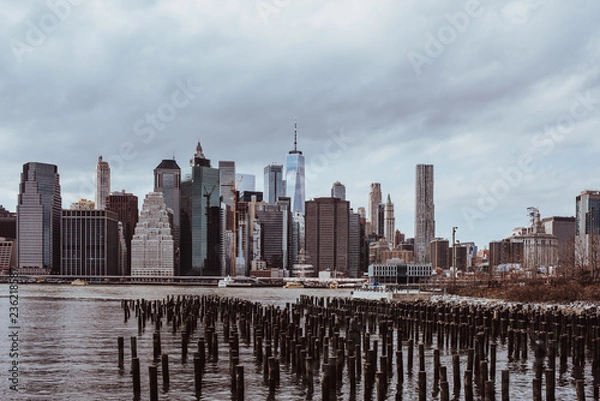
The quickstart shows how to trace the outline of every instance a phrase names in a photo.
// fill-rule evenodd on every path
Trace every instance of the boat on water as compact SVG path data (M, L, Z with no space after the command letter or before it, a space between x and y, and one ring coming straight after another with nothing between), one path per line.
M249 279L235 279L228 275L222 279L217 282L217 286L222 288L227 287L249 287L253 286L253 282Z
M298 281L288 281L284 286L283 288L293 288L291 289L298 288L303 288L305 287L303 283Z
M82 279L76 279L70 283L72 284L70 285L77 286L85 286L90 284L86 281Z
M410 288L404 289L396 286L390 287L383 285L366 285L361 288L357 289L352 292L351 298L355 299L376 300L381 300L389 302L426 299L434 295L430 292L422 291L420 289Z

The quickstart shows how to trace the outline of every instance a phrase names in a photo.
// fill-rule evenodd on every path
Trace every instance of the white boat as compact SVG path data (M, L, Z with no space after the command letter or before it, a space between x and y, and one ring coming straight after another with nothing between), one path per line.
M360 288L353 291L351 297L355 299L375 300L396 301L410 300L425 299L430 297L432 293L419 290L420 289L409 288L403 289L399 287L386 287L385 285L371 286L373 285Z
M85 286L89 284L88 282L82 279L77 279L73 281L72 280L71 285L78 286Z
M226 287L230 286L231 282L232 284L234 280L233 280L229 275L224 278L218 281L217 284L218 287Z
M224 278L218 281L217 284L218 287L249 287L253 286L253 281L247 278L243 279L235 279L228 275Z

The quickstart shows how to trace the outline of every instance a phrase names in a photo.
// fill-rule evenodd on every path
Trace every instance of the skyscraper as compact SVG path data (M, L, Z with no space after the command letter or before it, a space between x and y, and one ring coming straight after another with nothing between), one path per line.
M172 234L174 243L174 248L176 255L178 255L180 246L180 196L181 170L177 163L174 159L164 159L154 170L154 192L161 192L163 195L164 202L168 208L172 210L173 218ZM175 275L179 275L179 258L175 259Z
M331 190L331 196L335 198L337 198L341 200L346 200L346 188L341 182L337 181L333 183Z
M256 192L256 176L252 174L242 173L236 173L235 178L236 182L239 182L238 190L240 193L245 192Z
M282 196L275 205L267 204L258 206L258 210L256 210L256 221L259 225L260 245L256 247L260 254L260 258L266 262L268 267L274 269L290 269L290 248L291 236L292 216L290 212L290 199Z
M323 271L327 269L345 277L349 274L349 243L350 210L348 201L343 201L336 198L326 197L328 198L316 198L306 202L306 248L307 262L313 265L317 271Z
M292 214L296 214L298 212L302 215L304 215L305 209L305 159L301 151L297 150L297 124L295 121L294 132L294 149L289 152L286 159L286 171L285 175L286 191L285 195L291 199L291 210Z
M419 264L431 262L430 253L430 242L434 239L435 235L434 190L434 172L433 165L421 164L416 165L416 186L415 209L415 243L414 248L415 262Z
M131 275L139 277L157 276L170 277L174 276L174 242L171 232L170 217L171 211L164 202L163 194L160 192L153 192L146 195L132 242L132 264Z
M126 263L123 265L120 258L119 275L131 275L131 242L138 219L138 197L123 190L120 192L113 192L107 197L106 210L110 210L116 212L119 220L122 224L123 231L126 247Z
M96 191L95 195L96 199L95 204L96 209L100 210L104 210L106 205L106 199L110 192L110 167L107 161L103 161L102 156L99 156L97 164L95 173L96 177Z
M394 205L391 201L390 195L388 194L387 200L384 206L384 236L389 243L394 244L395 228Z
M219 173L220 191L223 203L233 210L234 206L234 193L236 185L235 161L219 161L218 165Z
M270 204L276 204L278 197L285 197L286 195L285 181L283 177L283 165L272 163L264 168L264 193L263 197L265 201Z
M60 231L62 204L58 166L50 164L31 162L23 165L19 191L17 212L18 266L21 274L39 274L58 273L60 269Z
M371 190L369 196L369 202L368 206L369 210L369 220L371 227L370 233L369 234L373 233L377 234L379 231L379 206L382 202L381 183L371 183Z
M61 229L62 241L61 274L76 276L112 276L119 275L118 251L119 245L119 222L117 213L108 210L78 209L62 210L62 218Z
M181 271L182 275L221 275L220 249L221 218L219 179L219 170L211 167L210 160L205 157L200 142L198 142L194 156L190 162L191 166L185 170L182 176L181 187Z
M576 217L575 248L575 253L576 261L587 268L597 270L597 265L600 260L600 221L600 191L596 191L584 190L576 198ZM598 271L593 271L596 276Z

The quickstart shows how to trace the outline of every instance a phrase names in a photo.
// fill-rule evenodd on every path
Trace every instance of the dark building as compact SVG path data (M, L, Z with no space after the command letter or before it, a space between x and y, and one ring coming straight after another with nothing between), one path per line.
M0 205L0 237L8 239L16 239L16 222L17 220L16 213L10 212Z
M61 233L62 237L61 268L61 275L82 276L114 276L119 275L118 256L118 226L119 222L117 213L109 210L63 210Z
M493 241L489 243L489 267L494 268L501 264L523 264L524 246L523 238L508 238L500 241Z
M219 276L223 274L221 263L221 210L220 203L219 170L211 167L210 160L205 157L200 142L198 142L194 156L190 162L191 166L183 172L181 184L181 275Z
M361 216L357 213L351 212L349 218L349 248L348 273L349 277L357 278L362 276L361 261L362 244L364 241L364 227L361 226Z
M21 274L58 274L60 267L60 231L62 204L58 166L50 164L31 162L23 165L19 190L17 212L17 230L18 266Z
M447 239L437 238L430 242L431 251L430 249L432 268L435 269L440 269L445 270L449 269L452 263L449 255L451 255L452 248L449 246L449 242Z
M349 202L334 198L318 198L306 202L305 232L306 236L306 253L309 261L317 271L328 270L342 276L349 276L349 227L350 211Z
M181 170L177 163L174 159L164 159L154 170L154 192L162 192L166 206L172 210L172 215L173 219L172 226L172 233L174 242L175 258L174 267L175 271L175 275L179 275L179 266L180 262L179 258L180 238L180 194Z
M239 201L248 203L252 201L252 196L256 196L256 201L258 202L262 202L263 200L263 192L253 191L242 191L239 197Z
M266 262L268 269L290 269L291 265L291 259L290 248L292 229L292 215L290 209L290 198L283 197L278 199L276 205L267 204L261 205L256 212L256 218L260 227L260 240L261 258Z
M107 197L106 210L112 211L116 213L120 222L122 223L125 242L127 249L127 255L126 262L124 266L120 264L119 269L119 275L127 276L131 274L131 243L138 220L139 216L138 201L138 197L130 193L126 193L124 190L120 192L113 192Z

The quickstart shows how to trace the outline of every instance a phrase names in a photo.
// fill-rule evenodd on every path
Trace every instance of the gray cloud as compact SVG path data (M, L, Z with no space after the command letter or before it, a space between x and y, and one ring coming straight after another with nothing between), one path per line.
M45 161L59 165L65 207L80 197L94 197L83 182L91 177L98 155L114 158L113 190L127 189L142 198L152 187L152 169L164 158L174 157L185 167L199 138L215 166L219 160L235 160L240 171L262 176L262 167L273 161L283 163L292 145L293 119L298 118L300 134L299 145L318 173L306 184L309 196L327 196L334 180L345 183L353 208L366 205L370 181L381 181L384 194L389 192L396 203L398 228L411 236L413 229L414 191L414 165L422 162L435 163L437 224L439 236L448 236L452 226L459 226L462 241L476 240L481 246L508 233L514 224L527 224L526 208L534 203L545 214L573 215L575 195L582 189L594 187L596 136L600 119L599 105L546 154L540 155L531 140L568 111L576 95L590 90L594 98L600 98L600 31L596 22L600 4L531 1L480 2L480 12L454 37L418 76L406 53L412 50L424 54L429 38L450 27L452 18L465 11L469 2L442 3L431 1L293 1L277 9L266 22L253 1L148 2L86 1L68 3L58 24L35 46L27 41L32 25L41 30L40 20L55 15L46 3L27 1L4 5L0 20L0 106L0 133L2 140L0 203L14 210L21 164L30 161ZM478 188L488 186L529 151L538 155L534 167L521 184L511 187L505 198L469 231L460 210L472 206L480 195ZM190 78L201 88L185 107L177 108L175 117L156 130L151 139L135 130L137 122L169 105L177 84ZM332 134L342 131L353 140L334 157L320 158ZM15 40L29 46L19 59L13 52ZM136 156L123 157L123 146Z

